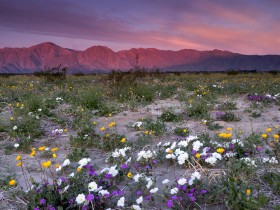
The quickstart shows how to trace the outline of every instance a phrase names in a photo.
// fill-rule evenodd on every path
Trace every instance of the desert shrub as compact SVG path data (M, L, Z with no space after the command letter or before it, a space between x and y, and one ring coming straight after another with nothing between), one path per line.
M182 115L180 114L175 113L171 110L164 110L164 112L159 116L159 120L160 119L167 122L177 122L182 120Z
M42 77L48 82L57 82L64 81L66 79L67 67L61 67L61 65L60 65L57 67L49 68L45 70L34 72L34 75L38 77Z

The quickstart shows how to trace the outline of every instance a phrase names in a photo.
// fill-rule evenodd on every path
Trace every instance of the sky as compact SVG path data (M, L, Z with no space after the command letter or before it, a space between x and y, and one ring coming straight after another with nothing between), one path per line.
M52 42L60 46L72 49L83 50L96 45L104 45L116 51L134 48L155 48L166 50L194 49L199 50L212 50L217 49L246 54L280 54L280 0L153 0L35 0L0 0L0 48L9 47L27 47L44 42Z

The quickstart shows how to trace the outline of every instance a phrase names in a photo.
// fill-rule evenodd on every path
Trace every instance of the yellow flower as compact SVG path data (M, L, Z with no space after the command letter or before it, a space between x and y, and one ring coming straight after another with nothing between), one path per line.
M250 196L249 195L251 194L251 190L250 189L246 189L246 195Z
M64 132L65 134L68 130L66 127L64 130Z
M232 128L231 127L227 127L226 130L228 131L232 131Z
M77 169L77 172L80 172L82 168L80 165Z
M44 151L46 148L46 146L42 146L37 149L40 151Z
M267 133L271 132L272 129L271 128L267 128L266 131Z
M147 136L149 133L149 131L148 130L144 132Z
M187 131L187 129L183 129L183 132L186 133Z
M9 183L10 186L14 186L16 184L16 180L12 179L14 180L10 180Z
M280 127L277 125L275 125L275 128L278 129Z
M13 121L14 119L14 117L10 117L10 121Z
M93 125L96 125L96 122L92 122Z
M113 117L112 116L111 112L110 114L108 114L109 117Z
M34 149L32 149L32 151L29 156L33 157L34 156L36 155L36 150Z
M52 158L54 158L58 157L57 156L54 152L52 156L54 157Z
M60 164L55 164L55 168L59 168Z
M264 133L261 135L263 139L265 139L269 136L268 135Z
M126 138L122 138L120 142L123 143L127 142L126 141Z
M18 161L22 158L21 157L19 154L16 158L17 162Z
M109 124L107 125L110 127L116 126L116 122L112 121L114 122L112 122Z
M218 147L217 152L221 154L225 151L224 148L219 148Z
M275 134L273 135L275 139L279 139L279 135L277 134Z
M105 129L105 127L100 128L101 131L104 131Z
M170 148L167 152L167 153L172 154L173 152L172 148L171 150Z
M198 153L196 153L195 156L196 158L200 158L202 156Z
M52 148L51 151L54 152L58 150L58 148L56 147L54 148Z
M41 165L45 168L47 168L51 166L51 161L45 161L47 162L43 162Z
M16 164L18 167L22 166L22 161L21 161Z
M127 174L128 179L129 178L131 178L133 174L130 172Z

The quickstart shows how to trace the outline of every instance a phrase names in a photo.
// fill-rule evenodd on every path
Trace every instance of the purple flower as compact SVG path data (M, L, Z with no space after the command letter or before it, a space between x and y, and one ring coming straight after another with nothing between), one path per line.
M39 202L40 204L41 205L47 204L46 203L46 199L42 198L42 200L41 198Z
M136 194L138 195L142 195L142 191L137 191Z
M94 198L94 195L93 194L89 194L86 196L86 200L91 202Z
M250 153L246 152L245 151L244 156L248 157L250 155L248 154Z
M82 208L82 210L87 210L88 208L87 204L86 206L85 204Z
M121 166L122 169L124 169L128 168L127 164L123 163Z
M32 210L41 210L37 207Z
M203 195L207 193L207 190L203 189L204 190L200 190L202 191L199 193Z
M192 150L192 155L194 155L198 152L196 150Z
M39 193L40 192L40 188L36 188L36 192Z
M95 175L95 171L94 170L90 170L89 173L90 176Z
M193 193L188 193L187 196L190 197L188 198L193 197Z
M172 208L173 206L173 201L172 200L168 200L167 203L167 207Z
M74 198L70 198L72 199L69 199L68 203L70 204L74 204L75 203L75 199Z
M106 180L107 179L113 178L112 177L112 175L108 173L105 175Z
M173 200L177 200L179 198L175 195L174 195L170 198Z
M193 196L189 197L189 198L191 202L195 202L196 200L197 199Z
M182 191L185 191L187 187L188 186L185 185L181 186Z
M91 168L91 164L87 164L86 167L87 170L90 170Z
M154 164L158 163L157 162L157 160L155 159L151 162Z
M118 195L118 191L116 190L115 190L111 192L111 195L114 196Z
M121 195L120 196L125 194L123 190L119 190L117 193L119 194L117 195Z
M47 208L47 210L56 210L55 207L54 207L51 205L50 204Z
M235 148L234 144L230 144L229 147L229 149L234 149Z
M67 181L66 180L66 178L64 177L60 177L60 180L63 182Z
M191 188L189 192L192 193L196 192L195 191L195 188Z
M150 197L152 196L148 195L144 198L148 201L152 198Z

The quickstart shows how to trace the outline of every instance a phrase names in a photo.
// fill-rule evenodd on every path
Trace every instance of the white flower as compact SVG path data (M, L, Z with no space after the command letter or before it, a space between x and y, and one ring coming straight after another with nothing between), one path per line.
M167 154L166 157L166 159L175 159L177 157L173 154Z
M154 188L150 190L150 193L156 193L158 190L158 188Z
M100 194L103 196L109 194L111 194L106 190L100 190L99 193Z
M60 165L57 169L56 167L56 172L57 172L61 171L62 167Z
M69 186L68 184L66 187L65 186L62 192L63 193L68 190Z
M199 138L196 136L190 136L186 138L188 139L186 140L191 141Z
M162 182L162 184L166 184L169 183L169 179L164 179Z
M221 160L222 158L221 154L220 154L216 152L215 152L211 154L213 155L212 156L217 159Z
M269 157L265 157L262 159L263 163L265 163L269 161Z
M108 173L112 175L114 177L118 174L118 170L116 170L117 165L114 166L113 166L109 169Z
M269 163L274 164L278 164L278 160L274 157L272 157L269 161Z
M204 145L199 141L198 140L194 142L193 142L192 146L193 144L193 150L198 151L199 151L200 147Z
M124 207L125 198L123 197L122 197L118 200L117 205L117 206Z
M85 202L85 195L83 194L79 194L76 198L76 200L77 204L81 204Z
M16 130L17 128L17 126L13 126L13 130Z
M39 112L43 111L41 110L43 109L38 109Z
M68 165L70 165L70 161L71 160L68 159L64 160L64 161L62 165L62 167L64 167Z
M183 153L177 157L179 165L180 164L181 165L185 163L185 162L189 157L189 155L185 152Z
M180 141L178 144L178 146L183 147L187 147L189 143L189 140L182 140L184 141Z
M137 174L133 176L134 181L137 182L140 180L138 179L142 176L139 174Z
M179 188L174 187L176 188L172 188L170 191L171 194L174 195L172 194L177 194L179 190L177 189Z
M47 147L46 146L45 151L49 151L49 148Z
M89 191L95 191L98 187L99 186L95 183L97 182L92 181L94 182L90 182L88 185Z
M146 186L148 189L152 186L153 182L150 178L148 178L146 179L148 183L147 184Z
M77 163L81 166L79 167L82 167L88 164L91 160L90 158L83 158Z
M196 179L200 180L201 176L202 175L198 172L196 170L193 174L192 172L191 179Z
M178 180L178 184L180 185L184 185L188 182L187 181L185 178L181 178Z
M18 148L19 146L19 144L17 143L13 145L15 146L13 147Z
M134 205L132 206L134 210L141 210L141 207L138 205Z
M205 159L205 162L210 164L213 165L217 162L217 159L214 157L209 157Z
M163 144L164 147L168 146L172 143L169 142L167 142Z
M74 172L73 172L68 176L70 177L74 177Z
M156 145L159 147L161 146L162 142L160 142Z
M136 201L137 204L141 204L143 201L143 197L141 197L143 196L139 197Z

